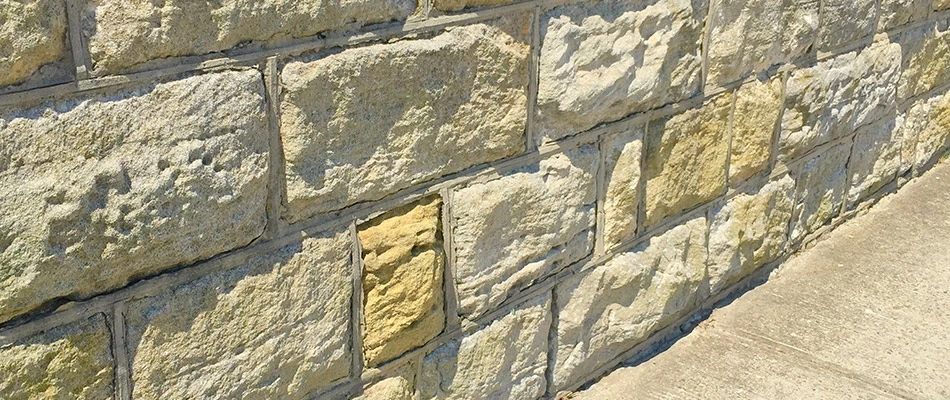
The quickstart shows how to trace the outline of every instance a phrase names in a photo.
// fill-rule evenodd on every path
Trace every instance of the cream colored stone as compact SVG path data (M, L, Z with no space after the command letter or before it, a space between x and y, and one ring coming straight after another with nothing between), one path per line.
M413 400L413 390L412 383L402 376L388 378L376 383L365 390L361 396L355 398L354 400Z
M714 294L745 277L763 265L776 259L784 250L787 238L789 224L793 209L795 181L789 176L785 175L780 178L767 184L759 190L738 194L723 205L713 210L710 215L709 252L708 272L710 281L710 290Z
M547 365L548 334L552 320L550 309L550 295L545 295L527 303L478 331L462 338L445 344L428 355L423 362L419 385L420 399L449 399L462 400L501 399L538 399L544 394L546 385L545 372Z
M598 153L591 145L563 154L557 154L532 165L509 172L491 181L471 184L456 191L452 199L456 279L461 315L474 318L498 306L513 293L587 256L593 248L593 229L595 218L596 188L595 181L598 165Z
M422 345L441 333L445 322L443 284L444 255L442 248L440 223L441 199L436 197L398 208L372 220L360 227L358 235L362 246L364 311L363 352L367 365L373 366L392 359L407 351Z
M0 322L57 298L83 298L121 287L132 279L203 259L248 244L262 233L265 223L268 148L263 82L258 71L234 71L202 75L109 94L78 97L19 111L0 111L0 134L5 142L0 151Z
M902 134L906 141L913 140L915 145L913 148L905 148L905 152L907 163L913 166L918 174L933 165L950 145L950 94L942 94L919 100L909 109L903 127Z
M950 9L950 0L933 0L933 8L935 11L939 11L947 9Z
M933 0L880 0L879 7L879 12L878 31L886 31L913 22L926 19L931 11Z
M166 0L159 2L116 0L86 0L83 31L95 69L108 72L118 72L155 59L178 56L206 54L226 50L249 43L278 43L327 31L351 29L362 25L404 19L416 9L415 0L362 0L340 1L319 0L307 1L283 0L263 0L249 3L241 0L199 1L185 0Z
M514 0L434 0L433 5L436 10L449 12L462 10L463 8L484 7L504 5L514 2Z
M643 139L643 129L638 126L629 132L613 137L605 147L606 157L606 192L604 205L605 221L604 231L606 246L608 250L625 241L633 238L636 232L640 197L641 169L641 162Z
M944 20L944 24L927 24L923 26L906 32L900 35L899 42L902 49L903 69L898 90L898 97L902 100L922 95L940 86L950 83L950 30Z
M875 28L877 0L820 0L820 28L817 46L819 50L828 51L834 50L839 47L851 44L872 35Z
M851 147L850 140L829 149L809 160L803 165L797 175L796 196L797 202L793 216L793 226L790 235L790 241L799 242L808 234L813 232L827 223L834 217L838 215L846 190L846 170Z
M593 371L649 337L653 333L671 323L697 306L703 296L702 285L706 278L706 218L696 218L657 237L629 252L619 255L604 265L576 275L557 287L557 307L559 318L557 328L557 348L554 373L554 382L557 389L579 383Z
M100 313L92 317L49 330L0 349L0 399L112 399L114 391L113 358L111 348L111 339L105 318Z
M409 40L351 49L311 61L293 61L284 68L281 77L284 93L281 105L281 134L286 160L288 220L294 222L364 201L380 199L399 190L476 165L515 155L524 152L529 52L527 39L530 22L525 13L488 23L454 28L431 39Z
M849 167L850 179L850 187L848 193L848 207L852 208L860 201L865 199L896 179L901 163L901 130L897 128L896 121L892 119L859 132L856 136Z
M708 83L721 85L740 80L749 74L764 70L773 65L788 62L806 53L813 44L817 35L819 7L817 0L711 0L709 25L708 52L709 62Z
M130 303L127 320L133 383L133 397L137 399L202 398L283 399L301 399L347 376L350 368L350 357L351 237L346 228L337 233L309 235L272 253L256 257L234 269L213 273L193 282Z
M730 152L729 175L730 185L734 186L767 169L770 158L773 139L783 106L782 89L782 81L780 77L766 82L756 81L741 86L736 93L735 108L732 120L732 143Z
M895 43L883 42L857 52L849 53L824 61L813 67L795 71L788 80L786 90L786 109L783 115L779 159L785 161L793 160L822 144L852 134L855 130L888 115L893 115L896 107L896 83L900 75L900 47Z
M726 185L726 163L729 144L727 138L728 123L731 106L731 95L720 96L699 108L690 110L669 118L651 123L647 130L649 135L644 174L646 181L646 226L651 226L666 218L704 203L724 193Z
M701 55L700 47L704 18L707 12L706 0L609 0L558 7L542 15L542 43L539 74L539 129L546 139L555 140L589 129L601 123L618 120L632 113L643 111L688 98L697 93L701 79Z
M67 21L64 0L0 0L0 86L15 84L23 82L45 65L62 60L67 54L66 41Z

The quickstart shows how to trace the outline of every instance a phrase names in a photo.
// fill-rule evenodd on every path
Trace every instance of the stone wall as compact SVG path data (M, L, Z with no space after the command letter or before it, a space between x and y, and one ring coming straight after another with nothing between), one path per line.
M932 166L950 146L950 0L460 0L240 1L0 0L0 398L192 398L537 399L573 389L653 342L747 281Z

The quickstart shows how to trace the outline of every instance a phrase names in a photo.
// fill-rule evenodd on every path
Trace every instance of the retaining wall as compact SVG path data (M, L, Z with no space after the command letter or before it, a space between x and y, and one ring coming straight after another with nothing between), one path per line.
M234 1L0 0L0 370L0 398L543 398L573 389L636 352L733 290L755 270L780 260L932 166L950 144L950 4L945 0L690 0L529 1L471 0Z

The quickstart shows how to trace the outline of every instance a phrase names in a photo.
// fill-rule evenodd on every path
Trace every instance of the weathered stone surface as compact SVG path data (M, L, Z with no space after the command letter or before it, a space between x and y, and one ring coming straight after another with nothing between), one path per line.
M898 27L905 24L921 20L926 19L932 7L932 0L881 0L879 4L879 14L878 31L886 31Z
M67 55L66 41L67 21L64 0L36 0L32 1L14 0L0 0L0 87L24 82L42 66L59 61Z
M720 96L699 108L690 110L667 119L652 122L648 128L648 145L644 175L646 182L646 225L651 226L668 217L706 202L723 193L726 185L726 163L728 152L727 130L731 105L731 96Z
M542 43L539 74L539 128L546 139L554 140L589 129L601 123L620 119L629 114L651 109L690 97L698 91L701 78L701 39L707 7L706 0L611 0L585 4L570 5L552 9L541 17Z
M850 187L848 193L848 206L852 207L896 179L901 163L901 130L897 128L896 121L892 119L859 132L856 136L850 162Z
M557 287L557 307L559 315L554 383L558 390L582 379L597 367L649 337L653 333L669 324L695 306L703 295L700 290L706 277L706 218L696 218L653 239L630 252L618 256L604 265L577 275Z
M766 82L756 81L741 86L736 93L735 108L732 120L732 141L729 168L729 183L733 186L765 170L769 163L774 133L779 120L783 105L781 77Z
M900 47L894 43L879 43L862 51L849 53L824 61L813 67L795 71L787 82L785 110L783 117L779 156L780 160L792 160L821 144L849 135L859 128L887 115L893 115L896 103L896 83L900 75Z
M555 272L589 254L593 247L593 231L596 197L595 178L598 166L597 150L589 145L565 154L557 154L532 165L509 172L497 179L482 183L474 183L455 192L452 199L456 277L461 315L473 318L501 304L511 293Z
M946 9L950 9L950 0L933 0L933 9L937 11L945 10Z
M322 0L302 2L291 0L266 0L249 4L239 0L204 1L170 0L160 2L132 2L124 0L86 0L83 22L83 30L95 70L117 72L150 60L176 56L204 54L226 50L250 42L274 43L314 35L321 32L346 29L368 24L405 18L415 10L415 0L374 0L330 1Z
M546 295L531 301L491 324L472 334L442 346L431 353L424 359L419 383L420 399L455 399L459 400L500 399L538 399L544 394L546 384L545 373L547 362L548 333L552 319L550 311L550 295Z
M767 184L759 190L738 194L723 205L711 211L710 220L708 272L711 292L716 293L738 281L779 256L785 247L790 219L793 211L795 182L790 176L786 175Z
M111 338L104 318L100 313L88 319L74 322L17 342L0 350L0 398L9 399L111 399L113 395L113 358L111 350Z
M449 12L462 10L463 8L482 7L495 6L508 4L513 2L515 0L434 0L433 6L436 10Z
M608 250L633 237L636 232L640 197L641 169L641 161L643 141L643 128L639 126L628 132L616 136L609 140L605 147L606 157L606 191L604 207L605 219L605 242Z
M390 360L413 348L423 345L441 332L445 322L443 284L444 255L442 248L440 223L441 199L436 197L396 209L377 218L360 227L358 235L362 246L364 311L363 352L366 363L371 366Z
M901 76L898 97L902 100L921 95L937 87L950 83L950 30L945 20L943 24L928 24L901 34L899 41L903 51L902 57L904 70Z
M129 304L127 324L135 399L196 398L297 399L347 376L350 367L349 330L350 312L351 244L349 232L342 228L340 233L307 236L272 253L253 258L243 265L229 271L217 272L193 282Z
M742 79L747 74L764 70L775 64L785 63L809 51L815 40L818 29L818 0L712 0L710 7L709 64L708 81L713 84L721 85Z
M830 51L868 37L873 34L876 18L875 11L877 0L820 0L820 30L817 45L818 49Z
M846 191L846 169L851 147L850 141L846 141L807 161L802 167L797 176L796 196L797 202L793 216L794 223L789 237L793 242L797 242L827 223L838 214Z
M904 146L904 160L919 173L936 161L950 145L950 94L944 94L917 101L908 111L903 125L902 136L905 142L913 142L914 146Z
M281 133L286 159L288 209L285 216L292 222L364 201L379 199L400 189L473 166L518 154L524 150L529 49L527 43L529 20L524 14L499 20L492 24L478 24L455 28L431 39L402 41L351 49L312 61L293 61L284 68L281 77L284 93L281 105Z
M0 132L5 143L0 149L0 322L42 305L45 301L62 297L85 297L125 285L131 278L156 273L173 266L207 258L249 243L263 232L265 221L267 158L267 126L265 121L263 83L257 71L235 71L203 75L110 94L77 98L22 111L0 112Z
M363 394L353 400L413 400L413 390L412 383L402 376L388 378L376 383L365 390Z

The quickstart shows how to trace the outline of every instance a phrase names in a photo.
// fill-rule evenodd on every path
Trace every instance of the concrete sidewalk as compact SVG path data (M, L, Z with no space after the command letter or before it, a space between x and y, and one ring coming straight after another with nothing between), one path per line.
M950 165L941 165L880 203L867 214L838 228L815 246L787 262L768 282L745 294L728 305L714 311L708 319L663 352L637 366L617 369L588 389L574 395L576 399L950 399Z

